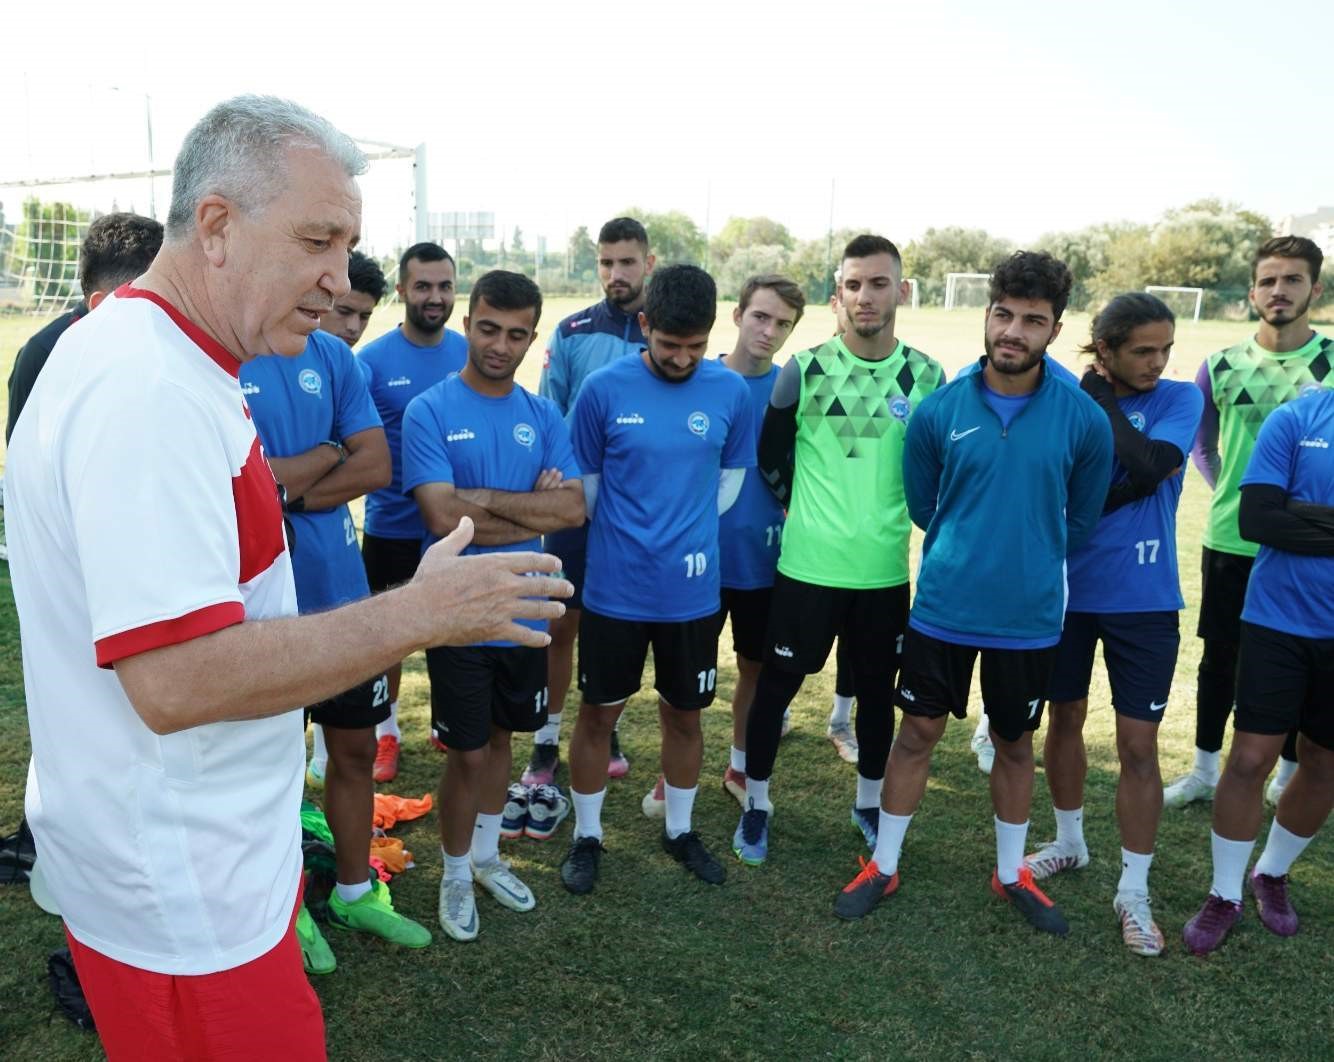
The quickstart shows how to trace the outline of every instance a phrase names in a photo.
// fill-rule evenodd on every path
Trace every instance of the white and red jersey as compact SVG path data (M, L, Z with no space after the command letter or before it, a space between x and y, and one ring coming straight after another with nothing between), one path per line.
M11 441L6 472L6 519L12 581L20 622L32 752L26 807L50 886L73 937L107 956L143 969L172 974L205 974L247 963L275 946L288 927L301 870L299 813L304 755L302 715L298 710L260 720L214 723L159 737L136 714L112 669L117 660L252 620L296 614L296 599L277 489L239 389L237 360L163 299L127 285L63 335L41 376Z

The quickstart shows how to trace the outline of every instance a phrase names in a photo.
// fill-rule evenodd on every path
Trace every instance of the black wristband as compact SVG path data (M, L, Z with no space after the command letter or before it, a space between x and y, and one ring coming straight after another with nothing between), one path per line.
M339 442L332 440L323 440L318 444L331 447L337 452L339 458L336 467L344 463L347 458L347 452L344 446Z

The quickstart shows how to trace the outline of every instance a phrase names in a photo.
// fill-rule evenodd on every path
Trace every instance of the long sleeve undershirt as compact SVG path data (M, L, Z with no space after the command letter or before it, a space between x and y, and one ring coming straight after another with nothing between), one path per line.
M1109 489L1103 512L1109 513L1125 505L1153 494L1161 483L1184 465L1185 457L1179 448L1166 441L1153 439L1136 429L1119 406L1111 383L1090 369L1080 380L1081 389L1098 403L1108 417L1112 431L1115 455L1118 462L1127 472L1127 476Z
M1242 538L1279 550L1309 556L1334 556L1334 507L1290 500L1282 487L1256 482L1242 487L1239 515L1239 530Z

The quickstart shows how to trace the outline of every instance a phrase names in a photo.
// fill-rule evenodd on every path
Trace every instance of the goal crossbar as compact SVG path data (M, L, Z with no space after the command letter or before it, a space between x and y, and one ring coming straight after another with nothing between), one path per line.
M991 278L991 274L973 273L946 273L945 282L944 309L955 309L959 282L963 280L977 280L989 282Z
M1195 299L1193 318L1195 322L1200 321L1204 289L1197 287L1190 287L1155 285L1149 285L1143 290L1150 294L1163 293L1193 295Z

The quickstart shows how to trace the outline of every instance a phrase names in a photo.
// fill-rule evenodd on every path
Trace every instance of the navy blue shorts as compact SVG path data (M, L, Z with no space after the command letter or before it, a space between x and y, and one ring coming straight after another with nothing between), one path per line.
M582 592L585 576L588 524L575 528L569 528L549 533L543 539L543 551L556 556L562 561L561 576L573 584L574 592L570 598L564 600L567 610L578 610L582 608Z
M1101 639L1115 712L1126 717L1156 723L1161 723L1171 687L1180 643L1179 614L1175 611L1100 614L1068 611L1056 653L1049 688L1050 702L1070 702L1088 697L1097 643Z

